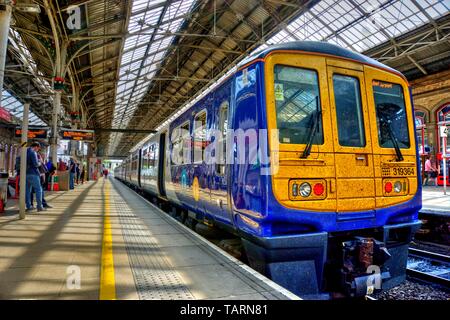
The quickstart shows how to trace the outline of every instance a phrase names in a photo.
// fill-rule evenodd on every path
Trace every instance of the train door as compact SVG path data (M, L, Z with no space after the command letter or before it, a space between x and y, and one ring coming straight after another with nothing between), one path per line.
M337 189L337 212L356 211L373 211L369 214L374 215L375 201L375 188L373 158L369 117L367 106L367 98L365 88L364 75L360 66L349 63L349 69L329 65L334 61L328 61L328 83L330 90L330 104L332 108L332 118L334 134L334 143Z
M165 172L165 165L166 147L165 149L166 143L166 132L160 134L159 145L158 169L158 175L157 179L158 183L158 187L160 196L164 197L166 196L164 180L165 175L164 170Z
M209 211L214 215L215 219L223 223L229 224L231 220L231 216L229 212L228 199L228 188L227 175L228 171L226 163L226 141L228 124L229 102L229 95L227 91L224 96L218 95L214 102L215 118L215 127L219 136L215 136L216 142L215 155L215 161L208 166L209 177L208 181L210 190ZM230 89L228 85L226 89Z
M140 149L139 148L137 158L138 156L137 163L136 171L135 173L137 177L137 181L138 185L141 189L142 186L141 181L141 174L140 174L142 166L142 149Z

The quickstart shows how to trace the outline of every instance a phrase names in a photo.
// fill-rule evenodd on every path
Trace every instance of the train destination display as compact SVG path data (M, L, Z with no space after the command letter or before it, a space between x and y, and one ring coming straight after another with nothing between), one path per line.
M28 129L28 134L27 132L28 139L47 139L47 136L48 128L35 128L31 127L29 128ZM19 127L15 129L15 137L20 138L22 135L22 128Z
M93 141L94 139L94 131L90 130L79 130L65 129L61 129L60 132L61 135L63 140L67 140L86 141Z

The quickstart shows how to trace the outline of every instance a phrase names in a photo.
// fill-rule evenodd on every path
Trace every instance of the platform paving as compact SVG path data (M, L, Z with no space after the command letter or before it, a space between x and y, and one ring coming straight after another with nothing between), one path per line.
M450 187L447 187L447 193L445 196L442 186L424 186L422 193L422 212L427 212L446 215L450 215Z
M0 214L0 299L99 299L101 285L102 252L105 212L109 214L112 237L112 244L115 298L120 299L297 299L297 297L211 244L139 196L123 184L111 178L83 184L70 191L47 194L46 199L55 207L45 212L27 214L26 220L19 220L16 201L9 201L5 214Z

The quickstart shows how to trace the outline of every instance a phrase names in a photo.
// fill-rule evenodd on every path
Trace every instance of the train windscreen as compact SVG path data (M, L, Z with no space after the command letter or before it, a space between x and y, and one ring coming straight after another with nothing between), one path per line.
M403 149L408 149L410 146L410 139L409 137L405 103L403 91L403 87L397 84L379 81L373 81L374 99L376 108L379 143L382 148L396 148L396 146Z
M311 129L315 128L312 144L323 144L322 119L320 115L321 109L319 95L318 75L315 71L311 70L281 65L276 65L274 69L275 77L274 89L276 106L277 123L277 127L279 131L279 138L281 143L294 144L308 144L309 140L312 136Z

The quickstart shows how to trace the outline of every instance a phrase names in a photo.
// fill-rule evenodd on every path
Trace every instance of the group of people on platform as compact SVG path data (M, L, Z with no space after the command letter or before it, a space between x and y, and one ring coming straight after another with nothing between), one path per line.
M29 212L37 209L37 211L45 211L53 206L50 206L45 199L45 191L48 187L49 180L56 170L61 171L69 170L69 188L74 189L75 184L84 183L85 171L84 166L72 158L66 164L61 158L56 167L51 156L47 161L44 161L45 156L41 151L41 144L38 142L33 142L27 150L26 185L25 195L26 211ZM19 180L21 176L20 167L20 156L17 156L15 164L15 169ZM37 207L34 207L34 196L35 194Z
M65 162L61 159L59 159L58 166L58 171L69 171L69 187L70 189L74 189L75 184L77 185L81 183L82 184L84 183L85 179L86 171L85 173L85 168L82 164L75 160L76 159L71 158L68 163Z
M436 161L433 155L428 155L425 161L423 170L424 170L423 186L428 186L430 181L432 181L433 185L437 186L438 176L443 174L443 167L442 169L441 161ZM449 176L450 166L450 161L447 161L447 177Z

